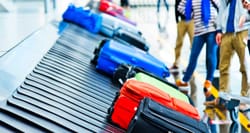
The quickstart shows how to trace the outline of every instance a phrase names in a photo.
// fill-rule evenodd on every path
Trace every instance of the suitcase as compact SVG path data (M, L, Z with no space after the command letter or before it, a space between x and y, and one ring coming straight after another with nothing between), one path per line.
M122 40L125 41L134 46L145 51L148 51L149 49L149 44L144 37L140 36L136 35L138 34L131 33L128 31L122 29L118 29L116 33L115 31L114 39L118 40Z
M127 129L130 121L131 121L132 117L135 113L139 104L140 100L141 100L145 97L149 97L166 106L180 112L193 118L198 120L201 118L200 117L197 110L191 105L187 103L180 100L178 100L169 96L168 94L161 90L147 83L146 83L132 79L128 79L125 83L121 89L119 94L116 99L114 99L113 103L110 108L108 114L109 112L109 114L108 118L114 123L118 125L122 128Z
M121 29L129 32L139 36L142 36L142 34L140 30L135 26L125 22L113 16L105 14L106 13L100 13L100 14L102 17L102 25L100 31L100 33L108 37L113 37L115 32L119 29Z
M107 24L106 25L103 21L101 28L100 29L100 34L104 35L105 36L113 39L121 43L124 43L135 46L136 47L145 51L148 51L150 46L148 42L146 40L142 35L140 31L138 30L131 29L129 30L125 27L126 28L120 27L116 27L115 25Z
M103 45L99 51L97 49L94 53L96 54L94 58L93 58L91 62L95 64L96 64L96 69L105 73L111 76L114 74L116 68L121 64L129 64L138 67L155 74L156 75L162 78L166 78L170 75L169 70L165 64L150 54L135 47L130 45L125 45L113 40L107 40L103 42L99 45Z
M186 95L184 93L180 92L178 87L164 79L158 77L141 69L136 67L123 64L121 64L116 70L113 76L112 81L115 84L123 84L127 79L132 78L133 78L139 81L145 82L154 86L166 92L172 97L174 97L180 100L182 100L188 103L192 103L192 101L190 102L191 99Z
M97 14L92 12L92 11L84 9L81 7L76 7L72 4L71 3L63 14L62 16L64 21L66 21L79 25L79 26L84 28L93 33L98 33L101 27L102 18L101 16Z
M115 17L119 19L132 25L136 26L136 22L132 21L126 17L125 17L123 12L123 8L113 3L106 0L101 0L99 4L99 11L110 15Z
M129 127L127 131L129 133L165 133L169 132L180 133L209 133L209 131L207 125L201 121L193 119L173 110L173 109L166 107L151 99L147 98L144 98L140 103L135 115L131 121L129 125Z
M114 16L118 14L123 15L123 8L118 5L115 5L117 4L111 2L107 0L100 0L99 7L99 11L105 13L109 14L110 15Z

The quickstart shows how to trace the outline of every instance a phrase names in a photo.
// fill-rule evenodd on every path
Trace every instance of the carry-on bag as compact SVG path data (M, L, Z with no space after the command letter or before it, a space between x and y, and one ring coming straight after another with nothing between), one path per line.
M64 21L67 21L78 25L84 28L93 33L98 33L101 27L102 17L100 15L93 12L91 10L85 9L82 7L76 7L72 4L71 3L63 14L62 16Z
M96 64L96 69L105 73L111 76L114 74L116 68L121 64L129 64L135 66L136 66L152 73L162 78L166 78L170 75L169 70L165 64L161 61L150 54L133 46L129 45L125 45L113 40L108 40L104 42L102 42L103 47L99 50L95 51L95 56L92 60L91 62L95 64Z
M209 133L208 128L205 123L199 120L196 120L182 114L176 111L171 108L164 106L157 102L149 98L144 98L146 99L141 100L140 104L136 112L136 113L130 123L128 129L127 133L165 133L169 132L180 133Z
M145 97L149 97L166 106L182 113L188 116L198 120L200 119L200 117L197 110L191 105L187 103L169 96L167 93L147 83L146 83L132 79L128 79L125 83L121 89L120 92L116 98L114 99L113 103L109 109L109 119L114 123L127 130L128 126L128 125L132 118L131 116L133 116L139 104L140 100L141 100Z

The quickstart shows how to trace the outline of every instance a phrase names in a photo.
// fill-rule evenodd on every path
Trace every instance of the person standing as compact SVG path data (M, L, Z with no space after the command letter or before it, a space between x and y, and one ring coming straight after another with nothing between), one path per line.
M178 5L180 4L181 0L176 0L175 3L175 18L177 25L177 35L175 49L175 60L172 67L171 66L171 70L176 71L179 69L180 63L181 52L183 44L183 41L186 34L189 36L190 45L190 49L193 41L194 31L194 24L193 19L189 20L186 20L185 15L184 15L178 11ZM195 106L196 104L197 106L197 88L195 83L195 79L194 76L193 76L190 81L190 83L191 91L190 96ZM175 78L176 76L178 80L178 72L173 72Z
M215 68L216 70L216 65L217 59L216 54L218 46L217 46L215 38L216 34L216 24L217 10L214 5L218 5L218 1L214 0L182 0L179 6L178 5L178 10L183 14L185 14L187 20L191 20L193 17L194 21L194 36L188 65L186 71L183 78L176 81L176 85L181 87L184 86L188 86L188 82L191 78L196 67L198 58L203 47L206 42L206 66L207 72L206 79L204 83L204 88L208 88L212 85L211 83L213 79Z
M241 0L222 0L220 4L218 17L217 20L217 30L218 32L216 36L216 41L220 46L220 56L219 69L220 73L219 90L221 92L225 92L230 93L229 80L229 75L230 73L229 68L231 64L231 59L235 52L238 55L240 64L240 71L242 75L241 88L241 95L249 97L249 79L250 77L247 76L246 48L246 44L244 41L247 37L248 32L247 31L248 28L246 23L245 22L247 14L246 10L243 8L243 4ZM228 129L228 127L222 130L227 133ZM219 101L216 98L217 102Z

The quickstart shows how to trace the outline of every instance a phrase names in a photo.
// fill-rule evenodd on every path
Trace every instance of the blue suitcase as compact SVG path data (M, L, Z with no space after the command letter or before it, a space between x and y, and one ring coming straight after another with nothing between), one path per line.
M161 61L150 54L149 53L130 45L125 45L118 42L114 40L107 40L105 41L104 41L102 45L103 45L99 52L98 54L97 52L92 62L92 63L96 64L96 69L105 73L111 76L113 76L114 73L120 64L127 64L141 68L153 74L162 78L166 78L170 75L169 70L165 64Z

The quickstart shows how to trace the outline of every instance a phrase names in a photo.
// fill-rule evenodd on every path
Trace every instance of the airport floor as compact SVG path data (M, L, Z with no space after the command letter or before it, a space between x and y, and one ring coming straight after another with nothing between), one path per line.
M13 3L15 8L9 12L0 12L0 34L1 38L0 45L0 59L5 57L6 53L11 52L12 49L25 42L26 42L30 35L34 34L41 29L45 29L47 24L56 21L60 21L63 12L71 1L69 0L64 0L64 2L58 1L56 9L55 11L50 5L48 14L44 14L43 2L38 0L34 1L28 0L29 1L21 0L14 0ZM142 32L147 41L149 42L151 47L149 52L166 63L166 65L170 68L174 60L174 50L176 38L176 25L174 17L174 6L172 5L167 15L168 17L166 24L166 32L159 32L157 25L157 19L156 8L155 6L139 7L135 7L131 8L126 11L131 20L137 22L137 26ZM204 107L203 102L205 101L203 93L203 85L204 79L206 75L205 60L205 47L203 50L199 58L198 65L196 69L197 74L196 79L198 90L197 94L199 100L197 100L197 108L202 115ZM235 55L233 58L232 65L230 69L231 73L231 90L233 94L240 94L241 83L239 79L241 79L239 68L238 58ZM181 58L182 56L182 66L184 70L188 62L190 45L188 38L186 35L184 43ZM38 40L32 40L34 44L39 43L45 43L50 40ZM174 82L173 76L169 77L169 81ZM43 36L50 36L50 33L45 32ZM52 43L54 38L51 38ZM0 68L4 69L2 65Z

